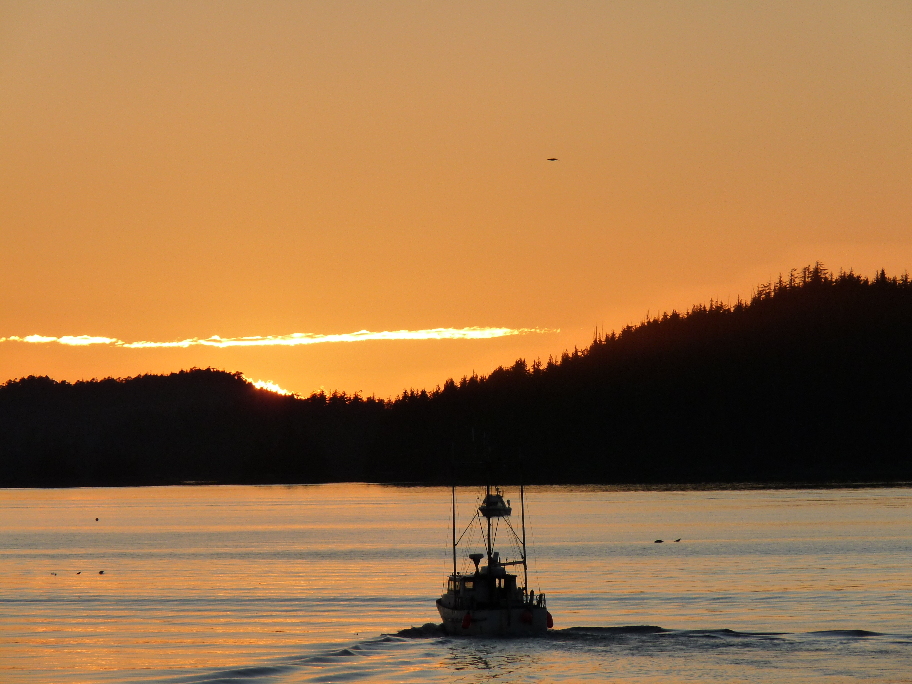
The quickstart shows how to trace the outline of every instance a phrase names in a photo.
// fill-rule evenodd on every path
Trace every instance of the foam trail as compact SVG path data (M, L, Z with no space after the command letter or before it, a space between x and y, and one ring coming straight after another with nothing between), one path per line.
M376 331L362 330L350 333L336 334L295 333L276 336L256 336L225 338L216 335L206 338L193 338L171 341L142 341L128 342L115 338L88 335L55 337L39 335L0 337L0 342L18 342L38 344L60 344L70 346L104 345L130 349L161 348L186 348L194 346L203 346L221 348L234 347L297 346L319 344L368 341L415 340L464 340L487 339L537 333L554 333L560 330L543 328L468 327L464 328L439 328L416 330Z

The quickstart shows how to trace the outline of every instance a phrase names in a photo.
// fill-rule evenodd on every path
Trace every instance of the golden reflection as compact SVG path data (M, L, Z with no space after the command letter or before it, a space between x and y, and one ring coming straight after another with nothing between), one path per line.
M218 486L25 490L0 490L0 638L5 681L66 683L163 677L178 670L240 668L323 652L326 669L344 665L325 650L356 642L364 646L382 634L437 620L432 602L448 569L449 510L447 489L338 484L306 486ZM631 657L656 675L635 681L694 681L667 675L681 660L661 655L667 652L730 676L715 647L704 650L694 640L718 642L740 659L743 637L717 638L624 632L623 625L655 625L674 630L730 629L740 632L790 632L789 640L817 630L836 629L904 633L909 611L896 597L908 591L907 550L910 538L910 490L828 491L827 501L808 491L654 492L530 487L527 513L532 519L532 583L548 588L561 629L547 640L479 644L466 640L441 649L431 641L389 643L390 654L402 648L403 663L390 664L386 681L403 681L399 674L420 661L422 681L450 681L455 672L502 674L501 681L520 681L531 673L548 682L584 679L600 654L569 661L566 654L590 647L623 664ZM781 682L798 682L803 657L818 657L816 641L795 656ZM746 656L765 659L770 649L751 645ZM654 545L653 538L673 535L682 543Z

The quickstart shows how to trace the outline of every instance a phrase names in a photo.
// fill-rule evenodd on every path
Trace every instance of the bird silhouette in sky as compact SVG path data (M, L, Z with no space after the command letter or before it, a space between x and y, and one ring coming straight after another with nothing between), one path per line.
M548 158L547 161L553 161L551 162L558 161L560 160L557 158Z

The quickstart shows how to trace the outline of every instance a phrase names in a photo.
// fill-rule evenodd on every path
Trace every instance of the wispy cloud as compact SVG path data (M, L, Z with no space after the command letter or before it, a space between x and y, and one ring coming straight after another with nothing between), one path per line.
M85 346L99 344L115 344L119 345L123 344L119 339L84 335L78 336L67 336L57 337L37 335L30 335L23 337L15 336L0 338L0 342L11 341L16 341L40 344L55 343L72 346Z
M468 327L464 328L439 328L419 330L405 330L376 332L365 330L342 334L295 333L277 336L257 336L225 338L216 335L206 338L193 338L171 341L142 341L128 342L114 338L87 335L54 337L39 335L0 337L0 342L16 342L38 344L56 344L76 346L103 345L131 349L154 348L184 348L196 346L219 347L301 346L305 345L385 340L476 340L537 333L554 333L560 330L539 328Z

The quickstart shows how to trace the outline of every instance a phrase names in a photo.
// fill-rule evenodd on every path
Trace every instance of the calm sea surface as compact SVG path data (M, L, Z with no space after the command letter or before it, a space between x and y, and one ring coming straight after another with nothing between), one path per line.
M43 490L0 490L0 681L51 683L100 682L246 682L250 684L313 682L568 682L581 680L631 682L912 682L912 489L728 491L625 491L600 488L532 488L526 493L532 588L546 592L556 630L536 639L459 640L408 628L439 620L433 603L450 568L450 490L353 485L216 487ZM477 490L458 490L460 533L472 516ZM477 537L477 526L470 526L463 541ZM515 508L519 493L508 491Z

